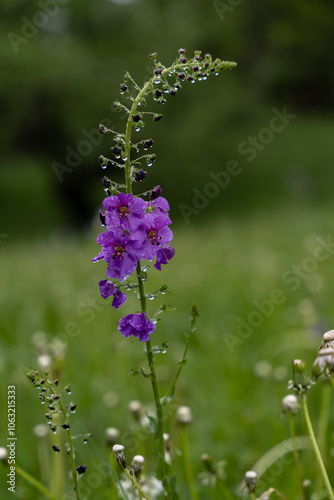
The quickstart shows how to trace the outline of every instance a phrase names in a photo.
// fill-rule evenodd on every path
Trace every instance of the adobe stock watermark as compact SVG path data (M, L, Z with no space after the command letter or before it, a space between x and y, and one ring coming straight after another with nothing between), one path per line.
M214 0L212 4L221 22L225 20L225 15L234 11L236 7L243 3L243 0L228 0L225 2L223 2L219 0Z
M59 182L63 182L64 175L70 173L82 163L83 159L91 154L94 148L101 144L103 140L103 136L99 130L99 128L95 128L89 131L83 129L81 134L85 137L79 141L75 147L68 145L65 148L66 154L64 163L53 161L51 164L53 170ZM100 122L108 128L113 128L113 123L107 117Z
M39 33L40 29L44 28L49 23L50 19L55 17L59 13L60 7L65 5L71 0L39 0L37 3L40 8L33 16L31 19L24 17L21 18L22 24L20 34L8 32L7 37L15 53L17 54L21 45L25 45Z
M191 205L184 203L180 203L178 207L186 224L189 224L191 215L197 215L209 205L210 201L218 196L222 190L227 188L232 178L237 176L244 170L237 160L231 160L226 165L225 169L217 172L211 171L209 174L210 179L200 191L197 187L192 189L193 197ZM238 145L237 151L241 156L247 155L246 161L250 162L254 161L258 153L263 151L267 145L273 141L275 134L283 132L289 124L297 115L289 113L285 105L282 112L273 107L272 111L273 115L270 120L268 126L261 128L255 136L249 136Z
M288 293L285 293L283 289L276 288L271 291L268 298L262 301L253 301L254 310L250 312L246 319L239 316L236 317L237 326L235 335L228 332L223 333L223 338L230 353L234 354L236 345L240 345L254 333L255 329L261 327L266 319L272 316L277 307L285 303L288 297ZM282 283L288 286L288 292L293 292L299 289L301 285L304 281L308 280L311 275L316 272L320 263L325 261L333 255L334 251L334 242L330 233L326 239L317 236L317 245L313 252L313 255L306 256L299 265L293 265L282 274L281 279Z

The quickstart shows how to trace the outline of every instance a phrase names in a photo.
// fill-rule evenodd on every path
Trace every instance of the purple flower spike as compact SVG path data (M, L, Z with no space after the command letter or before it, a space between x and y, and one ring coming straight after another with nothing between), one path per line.
M165 246L160 247L156 254L157 258L156 257L156 262L154 265L155 268L160 271L161 269L161 264L167 264L170 259L174 256L175 252L175 250L171 247L169 245L165 245Z
M137 338L142 342L145 342L149 340L149 336L155 329L155 325L150 320L146 319L146 316L144 312L140 313L137 313L126 316L121 319L118 324L118 329L122 335L128 338L132 335Z
M111 305L113 308L114 306L116 310L117 309L126 302L127 298L127 297L125 293L120 291L118 287L115 284L108 280L103 280L99 282L101 297L106 298L113 295L114 297L113 301Z

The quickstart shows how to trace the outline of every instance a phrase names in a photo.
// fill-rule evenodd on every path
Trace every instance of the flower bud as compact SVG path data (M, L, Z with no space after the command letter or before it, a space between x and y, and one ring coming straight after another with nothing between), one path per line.
M148 139L150 140L145 141L143 145L144 150L146 150L150 148L153 144L153 140L152 139Z
M138 482L139 482L141 474L143 469L143 465L145 460L143 456L141 455L137 455L133 457L130 468L131 467L133 469L134 473L135 476Z
M294 414L298 413L299 409L299 404L298 399L294 394L290 394L286 396L285 396L282 401L282 411L284 415L287 412Z
M160 196L161 196L161 192L162 192L161 188L159 185L157 186L151 191L150 200L154 200Z
M122 150L119 146L114 146L112 149L113 152L116 158L119 158L121 154Z
M189 425L192 421L192 415L191 410L189 407L185 406L180 406L177 410L177 419L179 424L184 425Z
M98 216L99 214L99 219L102 226L105 226L106 224L106 217L105 212L101 209L99 209Z
M115 454L119 467L123 470L126 468L127 468L124 455L123 453L124 447L123 445L115 444L112 449Z
M102 135L107 131L107 129L104 125L100 124L99 126L99 130Z
M312 369L314 377L317 378L323 373L330 374L334 373L334 348L332 347L325 348L319 349L317 357L313 364Z
M138 182L142 181L147 176L147 172L142 169L141 169L136 172L135 173L135 181Z
M304 361L299 359L294 360L292 365L293 371L293 378L288 385L288 389L293 388L298 395L308 392L312 385L312 381L307 374Z
M81 465L77 467L76 466L76 471L77 471L79 475L81 475L85 473L87 466Z
M254 471L250 470L245 473L245 480L246 486L250 494L255 493L257 478L257 473Z

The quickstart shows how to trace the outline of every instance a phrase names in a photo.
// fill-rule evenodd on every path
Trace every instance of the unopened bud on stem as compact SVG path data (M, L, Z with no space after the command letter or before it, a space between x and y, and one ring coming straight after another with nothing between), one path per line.
M124 453L123 455L124 446L119 444L115 444L112 449L115 454L119 467L123 470L127 468L125 460Z
M299 404L298 399L294 394L290 394L286 396L285 396L282 401L282 411L284 415L287 412L294 414L298 413L299 409Z
M254 471L250 470L245 473L245 480L246 486L250 494L253 493L255 493L257 478L257 473Z
M134 456L131 464L131 468L133 469L135 477L136 477L138 483L140 480L141 474L143 469L143 465L145 460L143 456L141 455L138 455Z

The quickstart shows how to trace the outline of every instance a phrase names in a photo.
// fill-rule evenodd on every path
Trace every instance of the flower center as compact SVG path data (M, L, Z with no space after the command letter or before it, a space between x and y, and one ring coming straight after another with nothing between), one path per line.
M122 206L120 207L119 208L119 216L122 221L125 216L127 218L129 211L128 207L126 206Z
M112 256L112 257L114 260L117 256L118 257L121 259L123 254L125 251L124 247L122 246L115 246L114 248L114 252Z
M159 240L162 238L157 235L157 230L151 229L148 233L148 237L150 240L152 244L159 244Z

